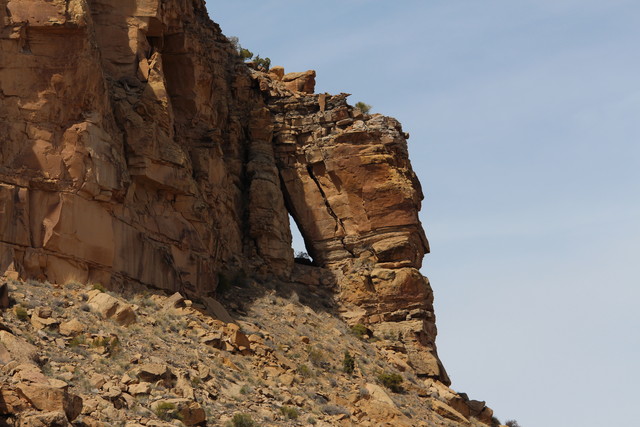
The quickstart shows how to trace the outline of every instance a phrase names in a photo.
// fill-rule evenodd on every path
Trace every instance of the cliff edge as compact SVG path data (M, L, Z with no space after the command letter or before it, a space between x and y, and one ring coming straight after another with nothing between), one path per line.
M99 283L118 293L151 287L202 302L210 301L230 277L247 276L259 281L278 281L326 289L337 302L340 314L350 325L363 325L376 337L394 337L394 349L417 376L450 385L449 379L437 355L433 294L427 279L418 272L429 245L418 217L423 194L409 160L405 133L395 118L366 114L348 104L347 95L314 94L315 71L285 74L281 66L267 72L247 67L217 25L208 18L203 1L155 0L0 0L0 272L14 279L33 279L55 283ZM292 248L289 215L294 219L314 260L313 265L295 264Z

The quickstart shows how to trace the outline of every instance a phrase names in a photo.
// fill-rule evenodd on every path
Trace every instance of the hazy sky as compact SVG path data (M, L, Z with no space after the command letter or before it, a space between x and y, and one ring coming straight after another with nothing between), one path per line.
M242 45L290 71L317 70L317 92L352 93L351 104L362 101L373 105L373 111L397 117L411 135L409 146L413 166L422 183L426 197L421 217L432 247L422 270L434 287L439 330L438 349L456 389L488 403L501 421L515 417L523 427L603 427L638 422L640 375L640 106L640 3L636 0L400 0L327 0L320 2L297 0L208 0L210 14L226 34L238 36Z

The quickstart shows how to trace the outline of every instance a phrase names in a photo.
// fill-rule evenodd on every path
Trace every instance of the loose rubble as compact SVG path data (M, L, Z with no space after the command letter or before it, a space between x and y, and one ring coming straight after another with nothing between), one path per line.
M223 298L224 305L237 307L220 315L232 322L217 319L202 301L192 301L179 294L164 294L159 291L120 295L73 282L64 285L3 279L10 291L10 307L3 311L1 322L6 330L0 330L0 424L14 426L109 426L232 425L234 416L243 415L263 426L490 426L492 411L481 402L471 401L435 379L419 379L411 368L397 369L404 356L388 339L361 337L342 321L333 308L317 303L330 295L311 293L303 284L282 283L271 286L253 281L236 286ZM398 373L403 380L399 394L377 380L382 372ZM135 321L122 322L113 306L133 311ZM354 358L354 368L351 374L344 372L343 357L346 351ZM19 318L14 307L23 307L28 316ZM224 310L219 302L215 311Z

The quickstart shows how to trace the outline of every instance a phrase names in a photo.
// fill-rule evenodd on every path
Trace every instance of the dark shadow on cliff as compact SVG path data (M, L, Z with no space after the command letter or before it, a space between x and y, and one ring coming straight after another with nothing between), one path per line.
M223 274L220 275L220 282L215 297L229 312L235 318L242 319L247 313L256 300L264 298L270 295L289 300L294 303L298 303L311 309L316 312L326 312L338 317L339 310L335 297L335 278L331 271L318 267L295 263L293 278L302 277L307 283L275 278L255 278L239 275L235 277L229 277ZM323 273L324 286L319 279L315 284L310 279L315 274Z

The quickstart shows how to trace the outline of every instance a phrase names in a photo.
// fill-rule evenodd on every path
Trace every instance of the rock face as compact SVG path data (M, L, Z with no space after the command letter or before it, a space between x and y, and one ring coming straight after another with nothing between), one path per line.
M423 256L430 249L418 217L423 194L408 157L406 135L397 120L379 115L367 115L347 104L345 95L312 94L313 89L306 85L303 90L292 90L286 75L282 78L275 74L254 73L271 111L274 122L274 145L286 203L304 238L307 248L315 261L335 273L339 287L339 298L346 318L352 323L372 324L376 335L401 337L412 366L419 375L438 378L448 383L447 375L438 359L435 348L436 329L433 308L433 294L427 279L418 272ZM299 73L298 79L311 79L315 74Z
M219 28L207 18L204 2L85 0L64 1L0 0L0 211L0 268L12 267L21 275L60 283L68 280L93 281L115 285L131 280L166 289L205 294L215 289L220 271L247 268L265 274L288 275L293 262L288 222L271 144L271 120L247 73Z
M376 335L400 338L409 363L419 374L449 382L434 350L436 332L430 284L418 271L429 246L418 218L422 193L408 158L406 136L396 120L378 115L366 115L348 105L345 95L314 94L315 72L289 73L278 67L270 74L248 70L215 23L208 19L203 1L117 0L0 0L0 271L53 282L99 282L114 290L136 283L203 298L211 295L224 274L242 271L258 277L290 278L294 267L288 213L296 220L315 263L332 273L344 316L352 323L369 324Z

